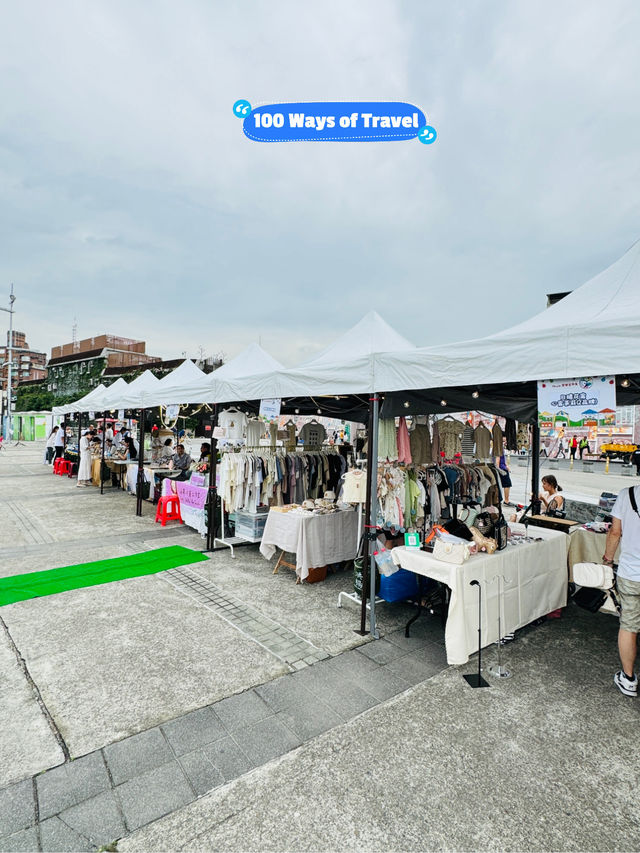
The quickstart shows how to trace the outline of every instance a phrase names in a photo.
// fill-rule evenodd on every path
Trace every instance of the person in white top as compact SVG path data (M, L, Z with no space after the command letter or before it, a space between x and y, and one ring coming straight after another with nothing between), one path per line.
M77 477L77 486L91 486L91 463L92 465L90 443L93 436L90 432L85 432L80 441L80 460Z
M608 532L603 557L603 563L612 567L618 544L620 544L620 553L617 574L617 592L621 607L618 646L622 669L614 674L614 682L623 694L630 696L637 696L638 678L634 671L637 649L637 635L640 630L640 514L638 510L640 503L640 486L621 490L611 511L613 522Z
M51 464L54 457L55 451L55 445L57 434L59 430L59 426L54 426L47 440L46 445L46 464Z
M63 457L65 438L65 434L64 425L57 430L55 439L54 440L55 458L57 459Z

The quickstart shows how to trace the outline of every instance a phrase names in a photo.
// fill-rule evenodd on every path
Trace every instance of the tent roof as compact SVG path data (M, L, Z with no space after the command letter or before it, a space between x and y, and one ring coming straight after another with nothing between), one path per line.
M102 395L95 400L95 409L103 411L107 409L118 408L123 408L119 404L120 400L124 395L128 386L125 380L120 376L113 384L107 387Z
M261 374L282 369L283 365L256 343L252 343L238 355L218 368L211 376L214 380L223 379L228 380L254 374Z
M149 395L147 406L194 402L201 402L198 393L207 389L209 377L188 358L172 371L161 379ZM193 389L194 400L190 395L186 395L186 389Z
M342 365L355 359L371 356L375 353L390 351L400 352L415 349L414 345L400 334L385 320L375 311L370 311L362 319L330 345L300 366L300 370L322 365Z
M84 408L85 404L90 404L92 400L98 399L104 392L106 390L104 384L101 383L89 392L83 397L73 403L69 403L58 407L53 407L52 411L54 415L63 415L69 413L80 411L87 411L92 407L89 405L86 409Z
M640 336L640 241L637 241L621 258L560 301L531 318L497 334L481 339L435 347L417 349L410 353L385 354L386 374L395 373L395 380L383 390L456 387L487 382L504 384L555 378L571 378L580 376L640 373L640 349L634 344Z
M147 369L140 375L130 382L124 392L118 400L116 404L118 408L144 408L149 405L148 400L158 386L160 381L151 371Z
M234 379L225 379L218 370L213 376L214 399L218 402L226 402L272 398L302 398L347 395L366 395L375 389L374 372L377 356L391 347L397 347L399 353L409 353L416 349L412 344L393 329L380 315L372 311L323 351L299 367L289 369L283 368L266 374L257 372Z

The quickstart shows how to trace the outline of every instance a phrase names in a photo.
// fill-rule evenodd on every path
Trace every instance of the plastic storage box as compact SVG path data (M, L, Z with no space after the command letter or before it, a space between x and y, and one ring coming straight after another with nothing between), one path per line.
M235 525L235 535L250 542L259 542L263 534L268 512L260 513L254 513L236 512Z

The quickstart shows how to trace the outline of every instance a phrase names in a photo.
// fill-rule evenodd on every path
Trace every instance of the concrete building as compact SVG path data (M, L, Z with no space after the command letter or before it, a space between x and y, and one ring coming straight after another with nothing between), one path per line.
M87 393L103 381L105 371L111 368L122 370L122 372L159 361L158 357L146 354L146 342L107 334L98 336L53 347L48 365L47 389L52 395L54 402L71 397L79 397Z
M25 332L13 331L12 350L12 360L15 365L12 370L12 382L14 386L23 381L37 380L46 378L47 373L46 364L46 354L32 349L27 342ZM6 344L0 347L0 364L4 364L0 369L0 387L3 391L6 387L8 368L9 348L9 333L7 332Z

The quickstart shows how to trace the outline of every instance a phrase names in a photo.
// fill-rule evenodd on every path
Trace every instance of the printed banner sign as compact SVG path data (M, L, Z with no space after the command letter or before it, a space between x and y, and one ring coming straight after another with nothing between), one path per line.
M118 412L118 420L124 421L124 409L119 409Z
M180 500L181 505L195 509L203 509L206 504L208 489L191 485L189 481L175 481L171 483L172 492L175 490Z
M94 411L90 411L88 414L89 420L91 420L95 419L95 413Z
M265 421L270 423L278 420L280 415L281 405L281 399L277 398L271 399L262 399L260 405L259 416Z
M178 416L179 412L179 405L166 405L166 418L169 420L176 420Z
M538 414L540 426L557 428L562 426L575 427L616 424L616 397L615 376L599 376L570 379L538 380Z
M189 481L192 486L203 487L205 486L205 475L197 472L193 472L191 476Z

